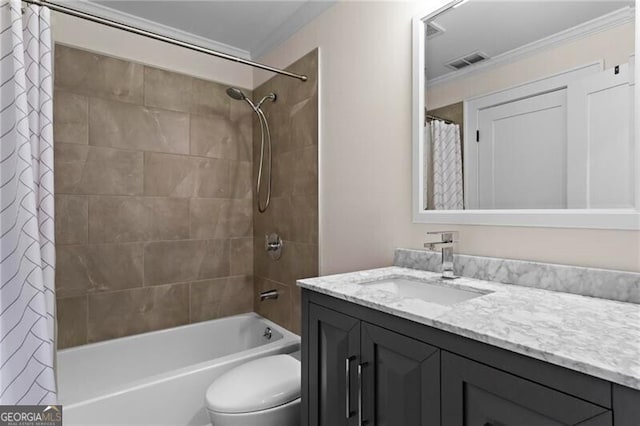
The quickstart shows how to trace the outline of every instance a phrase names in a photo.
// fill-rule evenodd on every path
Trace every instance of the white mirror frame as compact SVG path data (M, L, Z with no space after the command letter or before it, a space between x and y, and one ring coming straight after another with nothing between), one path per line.
M433 1L431 8L413 19L413 105L412 122L413 130L413 223L452 224L572 228L612 229L633 230L640 230L640 146L637 135L640 135L640 121L637 117L634 124L636 146L635 153L636 162L635 173L635 209L573 209L471 210L436 211L423 209L424 203L423 179L424 175L423 159L423 143L424 135L423 128L425 105L424 91L426 86L424 70L425 66L425 31L424 24L427 19L463 1L455 0L442 7L433 7ZM635 57L640 57L640 29L636 24L635 41ZM640 85L635 84L635 111L640 113ZM635 66L635 82L640 81L640 66ZM635 22L640 21L640 10L635 7Z

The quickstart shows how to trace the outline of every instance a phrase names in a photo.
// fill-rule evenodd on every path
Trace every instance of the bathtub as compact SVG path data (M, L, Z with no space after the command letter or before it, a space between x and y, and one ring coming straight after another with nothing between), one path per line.
M274 354L296 352L300 346L300 337L254 313L250 313L152 332L58 351L58 396L63 408L64 425L178 425L201 426L210 424L204 405L205 391L215 378L230 369L249 360ZM266 327L271 328L271 340L264 336Z

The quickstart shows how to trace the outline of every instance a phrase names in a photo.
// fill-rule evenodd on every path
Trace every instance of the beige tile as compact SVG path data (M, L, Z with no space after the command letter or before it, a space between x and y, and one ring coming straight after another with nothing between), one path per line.
M142 65L57 44L55 48L55 84L56 88L64 89L81 94L106 98L135 103L143 103L143 69Z
M86 196L56 194L55 197L55 231L56 245L69 244L84 244L88 242L88 200Z
M234 160L251 161L252 157L252 152L251 141L242 134L238 126L236 125L227 117L219 115L205 116L191 115L191 127L190 154L195 155L216 158L222 158Z
M301 335L302 324L301 311L301 289L296 285L291 287L291 315L290 326L289 330L296 334Z
M313 195L318 193L318 165L317 146L312 146L305 148L281 153L275 156L273 164L273 179L272 196L277 197L296 195Z
M202 321L249 312L253 312L253 277L249 276L241 276L239 277L231 277L194 282L191 283L191 289L190 298L191 302L190 309L190 322Z
M254 266L253 253L254 247L253 238L239 238L230 240L230 275L252 275Z
M318 196L314 195L306 196L302 195L300 196L292 196L290 199L290 209L284 213L282 220L289 222L289 234L285 238L296 242L317 244L318 240Z
M294 172L297 166L298 158L296 158L296 151L289 151L274 156L273 164L272 187L272 197L282 197L291 195L293 191L293 187L296 176Z
M307 244L291 242L285 240L283 246L282 257L278 260L274 260L268 255L264 249L264 237L257 235L254 242L254 275L289 285L294 285L297 279L316 277L318 274L318 249L317 244Z
M186 156L165 154L151 153L147 152L144 156L144 194L154 196L191 197L196 193L197 174L199 159ZM211 183L216 186L216 181Z
M252 199L226 199L197 198L190 201L190 237L196 239L211 239L249 237L253 235L253 220Z
M144 66L144 93L145 105L149 106L178 111L190 112L191 108L192 98L191 94L192 90L193 78L186 75Z
M57 295L61 297L83 295L87 293L118 290L143 286L143 244L102 244L100 245L73 245L57 247L56 272L56 287Z
M310 79L305 83L280 76L276 76L254 90L254 100L258 100L271 91L277 93L278 99L275 105L265 107L265 112L272 130L274 142L274 155L303 148L312 145L317 145L318 125L318 97L317 74L317 50L314 50L287 68L297 70L296 72L307 75ZM258 148L260 131L258 124L258 120L254 119L253 131L254 151Z
M152 153L145 153L144 180L144 195L180 197L205 197L228 198L231 192L230 179L231 164L230 160L208 159L177 155Z
M53 102L54 108L54 139L56 143L65 143L88 144L88 101L87 97L60 90L55 90Z
M227 198L233 195L234 188L231 181L233 176L232 171L235 166L233 161L224 159L201 159L198 164L197 176L195 190L195 196L199 197L216 198Z
M88 335L88 342L94 342L187 324L189 320L189 284L175 284L169 285L150 287L107 293L89 294Z
M294 332L300 333L300 291L295 285L296 279L318 275L318 205L317 198L318 188L317 121L318 117L317 78L317 49L287 68L309 76L309 82L303 83L276 76L254 91L254 99L258 100L272 90L279 96L276 104L266 106L265 111L272 130L274 145L273 196L270 208L263 214L254 213L254 269L256 293L270 287L281 289L287 293L283 300L271 304L255 302L256 311L282 324ZM264 249L264 233L277 232L285 240L282 257L276 261L270 258ZM260 136L258 121L253 119L253 143L254 177L257 171Z
M57 143L55 147L55 188L57 193L63 193L97 195L103 194L110 195L137 195L142 194L143 178L143 153L82 145Z
M184 239L189 237L189 199L145 197L104 197L89 197L89 241L93 243L168 240Z
M271 91L275 92L278 96L278 101L288 105L293 105L303 100L311 97L317 94L318 88L318 59L317 49L310 52L290 65L286 69L292 72L306 75L309 79L304 82L279 75L275 76L254 90L254 99L259 99L267 93Z
M281 283L259 277L255 277L254 284L255 297L254 298L254 311L268 319L286 328L291 328L291 302L290 287ZM259 301L259 293L271 290L278 290L278 299Z
M237 161L229 161L230 171L230 187L231 192L230 196L233 198L247 198L251 199L253 196L254 181L253 176L253 167L251 162Z
M89 104L89 145L106 146L116 148L143 150L147 151L189 154L189 115L185 113L169 111L124 103L91 98Z
M293 106L290 111L290 127L291 149L300 149L305 147L318 145L318 98L316 94L315 96L301 101Z
M228 276L230 268L230 245L229 240L183 240L181 241L166 241L149 243L145 245L144 268L145 285L155 285L167 283L183 282Z
M295 159L293 166L292 195L318 195L318 148L316 144L303 149L292 152Z
M228 86L215 82L194 78L192 86L192 101L191 112L200 115L216 115L229 118L230 114L230 106L232 102L239 102L233 101L226 95L226 90Z
M62 349L75 346L82 345L87 343L87 296L78 296L80 297L62 298L56 300L57 307L56 311L57 329L57 345L58 349Z
M278 75L278 79L281 85L277 88L282 90L283 95L288 99L292 105L302 100L307 99L317 94L318 88L318 50L314 49L286 68L292 72L306 75L309 79L304 82L296 80L287 80Z
M291 226L290 217L295 214L292 210L290 197L272 197L268 210L259 214L254 202L254 236L264 242L264 235L268 233L276 233L286 240L291 240Z
M292 125L289 113L289 108L285 105L280 105L269 109L263 108L270 128L270 132L272 139L272 146L274 157L282 153L294 150L295 148L292 143L291 132L290 130ZM253 137L253 154L254 162L258 163L261 143L261 129L259 125L259 121L254 116L252 129Z
M250 125L252 118L255 114L252 109L245 101L230 100L230 118L233 122L237 122L243 120L248 120ZM242 88L242 90L249 99L253 99L253 94L252 90Z

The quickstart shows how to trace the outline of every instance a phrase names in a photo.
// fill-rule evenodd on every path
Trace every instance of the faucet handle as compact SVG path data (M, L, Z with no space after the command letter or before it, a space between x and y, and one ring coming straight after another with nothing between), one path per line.
M430 231L432 232L427 232L427 235L440 235L441 239L440 243L457 243L459 240L458 235L459 237L459 235L458 231ZM428 244L433 244L431 243L425 243L425 245Z

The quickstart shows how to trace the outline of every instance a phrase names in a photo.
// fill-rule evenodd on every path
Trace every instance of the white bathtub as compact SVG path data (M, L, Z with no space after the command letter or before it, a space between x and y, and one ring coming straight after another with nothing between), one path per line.
M215 378L230 368L255 358L281 353L291 353L299 350L301 338L254 313L250 313L153 332L58 351L58 378L60 402L63 406L64 425L179 425L200 426L210 424L204 405L205 391ZM272 339L263 337L266 326L272 329Z

